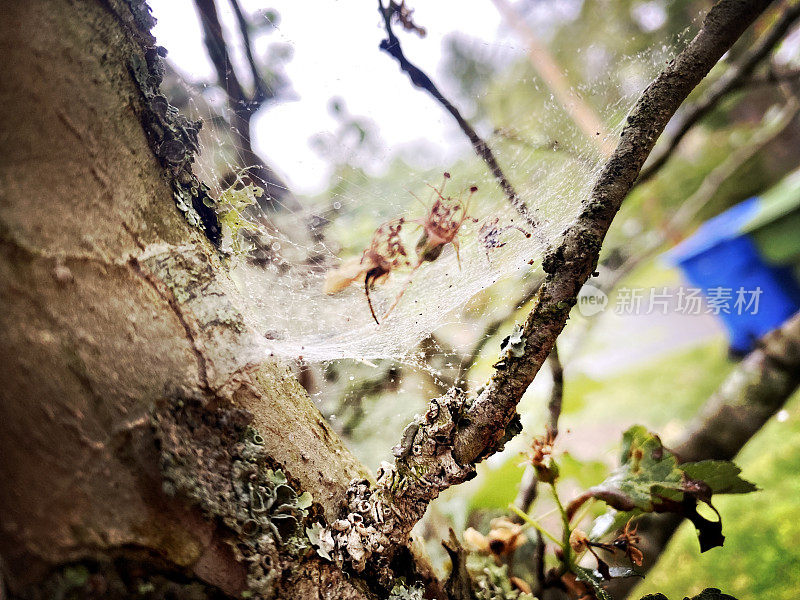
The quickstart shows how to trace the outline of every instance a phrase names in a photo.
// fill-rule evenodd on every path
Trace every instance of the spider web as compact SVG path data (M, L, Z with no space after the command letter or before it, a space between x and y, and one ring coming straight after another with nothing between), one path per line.
M231 275L249 326L255 334L252 347L242 349L243 362L273 356L317 362L348 358L366 361L385 358L419 365L420 342L454 323L480 329L468 309L497 288L510 295L506 301L512 304L540 263L544 253L576 217L605 159L596 140L590 140L565 114L564 105L545 93L545 83L525 66L525 48L509 34L499 42L497 51L505 56L504 64L473 101L495 107L477 125L538 225L532 229L503 194L495 178L462 140L460 156L448 163L419 166L410 161L393 160L391 176L370 176L365 170L340 168L328 191L317 197L277 200L278 210L260 210L258 234L270 258L257 264L242 257L231 258ZM389 316L376 325L369 310L362 280L336 294L325 294L325 278L348 258L360 256L381 223L402 216L408 221L422 219L435 198L430 186L439 186L445 169L452 174L443 195L457 197L472 185L479 188L469 204L469 213L477 222L466 221L458 232L459 254L449 244L437 260L425 263L411 275L411 268L396 270L370 293L376 315L383 315L402 291L402 297ZM609 131L597 139L615 142L630 106L672 52L672 46L661 46L633 56L619 56L608 62L616 77L599 77L571 92L576 99L603 107L597 112ZM247 164L226 123L217 116L227 111L218 88L200 94L195 86L185 85L189 116L204 119L206 125L201 133L201 154L195 170L218 196L227 187L220 182L225 173L241 174ZM545 97L543 102L497 101L512 78L517 90L527 87ZM492 248L481 242L480 228L496 224L499 233ZM411 254L421 232L409 223L404 229L404 242ZM396 79L397 86L411 86L404 76ZM443 110L430 100L430 111ZM387 58L385 69L397 69ZM379 152L392 154L393 149L383 147ZM343 63L342 70L356 67Z

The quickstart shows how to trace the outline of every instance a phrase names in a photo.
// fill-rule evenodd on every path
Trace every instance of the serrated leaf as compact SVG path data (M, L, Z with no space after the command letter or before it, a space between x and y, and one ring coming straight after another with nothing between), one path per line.
M721 520L711 521L701 516L697 511L697 501L706 503L719 515L711 503L713 493L746 493L756 490L756 486L740 477L741 469L729 461L707 461L679 464L674 454L664 447L658 437L641 426L633 426L623 434L620 466L602 483L589 489L593 497L603 500L611 507L621 511L670 512L683 515L693 523L697 529L701 552L722 545L723 540Z
M758 491L758 487L752 483L740 477L741 468L729 461L706 460L698 462L681 464L681 469L692 479L703 481L710 487L712 492L718 494L740 494Z
M662 496L672 497L676 495L678 500L682 492L683 473L678 467L677 461L673 454L664 448L659 438L648 432L643 426L633 426L623 434L621 465L605 481L589 490L594 496L603 500L612 507L625 511L636 509L651 513L654 509L654 501L658 501Z

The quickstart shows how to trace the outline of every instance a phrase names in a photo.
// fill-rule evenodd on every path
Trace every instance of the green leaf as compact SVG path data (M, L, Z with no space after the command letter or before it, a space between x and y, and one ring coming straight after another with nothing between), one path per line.
M713 493L746 493L756 490L756 486L740 477L741 468L728 461L707 461L679 464L675 455L663 446L657 435L651 433L641 426L633 426L624 433L622 441L621 464L605 481L589 490L593 497L603 500L610 506L620 511L669 512L683 515L695 525L702 552L723 544L721 520L711 521L697 513L697 501L706 503L719 515L711 502Z
M692 479L703 481L710 487L712 492L718 494L740 494L758 491L758 487L752 483L740 477L741 468L729 461L707 460L698 462L682 464L681 469Z
M574 566L574 573L579 580L589 584L593 589L598 600L613 600L613 597L609 593L602 585L603 581L601 577L599 577L591 570L578 566Z
M663 495L671 499L679 499L682 492L683 473L678 467L677 461L673 454L664 448L659 438L648 432L643 426L633 426L623 434L621 465L605 481L589 490L594 496L603 500L613 507L623 511L638 509L644 512L652 512L655 508L654 502L658 502Z

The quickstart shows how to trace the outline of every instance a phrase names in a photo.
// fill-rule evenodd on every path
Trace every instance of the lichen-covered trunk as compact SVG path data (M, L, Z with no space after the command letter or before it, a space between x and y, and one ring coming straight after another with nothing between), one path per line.
M135 596L143 590L169 597L239 597L247 589L256 597L371 598L367 587L318 557L306 544L305 527L317 516L335 519L348 483L365 472L333 434L289 371L279 364L247 362L240 357L250 337L217 253L200 228L190 226L176 206L176 168L167 170L154 151L154 133L145 129L158 76L147 8L136 0L36 0L5 2L0 28L4 75L0 80L0 303L0 358L3 368L0 389L0 565L9 595L23 598Z

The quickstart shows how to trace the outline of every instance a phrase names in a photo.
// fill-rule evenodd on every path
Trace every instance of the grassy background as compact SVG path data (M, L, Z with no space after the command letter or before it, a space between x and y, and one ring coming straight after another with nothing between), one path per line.
M701 555L693 528L689 523L680 529L660 561L632 597L661 592L672 600L697 593L706 587L718 587L742 600L796 600L800 595L800 417L800 393L787 403L784 422L774 419L747 445L736 461L744 470L743 475L763 490L746 496L719 497L715 502L723 517L725 545ZM567 378L562 419L563 436L558 444L570 454L559 459L565 481L561 493L601 482L616 459L620 432L632 423L641 423L662 434L668 446L735 365L727 357L726 340L720 339L694 348L676 352L624 373L600 380L581 375ZM502 464L482 469L469 503L469 509L503 509L515 496L522 471L520 454L514 452Z
M681 527L656 567L637 589L634 599L648 593L662 592L671 599L698 593L705 587L717 587L741 600L796 600L800 594L800 476L800 393L785 406L789 417L782 423L774 419L757 434L735 460L743 469L743 475L758 485L763 491L744 496L720 497L715 504L722 514L726 541L723 547L699 554L695 531L688 522Z

